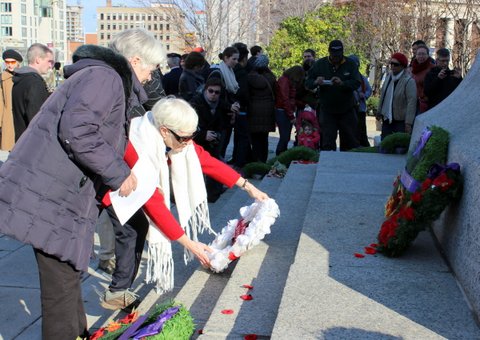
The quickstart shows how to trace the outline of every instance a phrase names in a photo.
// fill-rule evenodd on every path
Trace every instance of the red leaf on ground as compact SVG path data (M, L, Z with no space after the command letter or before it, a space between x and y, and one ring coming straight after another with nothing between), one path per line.
M203 329L199 329L198 332L198 334L203 334Z
M246 295L241 295L240 298L246 301L253 300L253 296L250 294L244 294Z
M371 255L373 255L377 253L376 249L372 247L365 247L365 253Z
M362 254L358 253L354 253L354 256L357 258L363 258L366 257Z
M257 335L255 334L249 334L245 336L244 339L247 340L255 340L257 339Z
M250 290L254 288L252 285L244 284L242 287Z
M370 247L375 248L379 247L378 246L378 244L374 243L370 244Z
M224 309L226 310L222 310L221 313L224 314L232 314L235 312L231 309Z

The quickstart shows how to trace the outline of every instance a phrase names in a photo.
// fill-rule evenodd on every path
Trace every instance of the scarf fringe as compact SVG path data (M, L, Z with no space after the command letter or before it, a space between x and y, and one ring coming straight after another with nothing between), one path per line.
M155 283L155 288L158 295L172 290L174 286L174 265L171 246L168 240L165 239L160 242L153 243L149 242L148 245L148 256L145 283Z
M197 242L198 242L198 233L203 234L206 230L209 234L218 235L212 228L210 223L210 219L207 199L197 206L194 210L192 215L188 221L186 226L182 226L187 236L188 237ZM184 260L185 264L187 264L194 259L194 255L190 251L185 248L184 253Z

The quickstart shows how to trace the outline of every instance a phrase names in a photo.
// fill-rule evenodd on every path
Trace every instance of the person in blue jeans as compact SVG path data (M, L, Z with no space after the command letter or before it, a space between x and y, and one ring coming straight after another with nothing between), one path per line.
M276 122L279 130L280 138L276 148L276 153L277 157L281 153L287 150L290 139L291 130L295 120L296 103L295 102L297 88L303 84L305 77L305 70L300 66L293 66L285 71L278 80L275 87L275 96Z

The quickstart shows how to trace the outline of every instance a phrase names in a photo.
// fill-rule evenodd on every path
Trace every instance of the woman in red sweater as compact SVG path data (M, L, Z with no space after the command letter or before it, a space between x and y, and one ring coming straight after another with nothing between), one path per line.
M138 180L136 201L132 203L114 193L107 194L103 201L112 220L116 234L116 269L112 276L112 283L102 297L101 303L104 308L117 309L126 307L135 301L136 296L128 290L135 279L145 240L148 230L149 250L149 260L147 264L147 281L156 282L158 290L167 291L173 288L173 261L171 255L170 241L178 241L186 248L186 261L195 256L203 266L209 267L209 260L207 254L209 247L197 240L197 233L206 230L212 232L209 219L207 198L203 175L207 175L229 187L236 185L247 192L253 199L264 200L268 199L268 195L259 190L227 165L213 157L201 147L192 141L197 130L198 117L194 109L183 99L167 98L159 101L145 116L132 119L129 136L130 140L125 155L125 160L136 174ZM179 218L178 223L170 211L170 179ZM141 210L123 217L122 207L133 204ZM148 216L151 227L144 223L136 223L139 219L138 215L144 213ZM119 234L122 241L119 248ZM130 218L126 223L121 221Z

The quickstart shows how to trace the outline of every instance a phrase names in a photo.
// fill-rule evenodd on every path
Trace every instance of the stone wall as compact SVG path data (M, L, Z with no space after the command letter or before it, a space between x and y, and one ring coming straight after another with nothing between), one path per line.
M434 231L477 318L480 316L480 62L479 51L476 61L467 75L460 85L448 98L431 110L417 117L413 133L411 149L425 126L437 125L449 131L450 138L448 162L456 162L460 164L465 181L463 196L460 202L451 206L434 225Z

